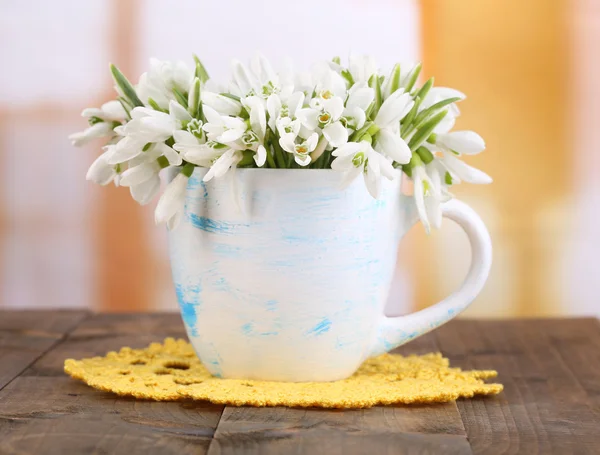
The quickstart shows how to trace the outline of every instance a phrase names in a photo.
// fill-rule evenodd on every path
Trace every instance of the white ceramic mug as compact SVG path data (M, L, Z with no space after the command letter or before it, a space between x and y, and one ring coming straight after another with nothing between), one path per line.
M391 350L447 322L466 308L482 289L491 267L492 249L489 235L480 217L464 203L454 200L443 205L444 216L457 222L469 236L472 252L471 268L460 289L444 300L428 308L406 316L385 317L384 308L395 269L399 241L419 219L413 199L400 193L400 178L383 182L380 200L373 200L360 178L345 190L340 190L340 173L329 170L238 169L235 174L203 183L204 169L196 169L188 184L185 216L180 226L169 234L173 275L182 315L190 339L200 359L212 374L220 377L300 382L337 380L351 376L366 358Z

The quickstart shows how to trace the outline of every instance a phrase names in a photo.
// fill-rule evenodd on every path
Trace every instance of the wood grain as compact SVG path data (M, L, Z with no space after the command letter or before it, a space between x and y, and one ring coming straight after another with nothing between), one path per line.
M84 311L30 311L26 312L18 311L1 311L0 316L0 390L46 352L62 340L64 336L89 314Z
M600 439L600 324L594 319L510 321L455 321L396 350L403 355L442 351L459 368L498 369L505 392L497 397L479 398L436 405L379 407L363 410L337 410L277 408L226 407L191 401L165 403L122 398L95 390L65 376L62 370L64 358L101 355L124 346L141 347L169 336L180 337L185 335L179 314L130 314L94 315L77 324L86 316L80 312L0 312L0 359L3 367L7 364L1 353L35 351L38 355L21 366L22 373L0 391L0 454L35 454L123 453L128 455L161 453L258 454L472 454L598 454Z
M337 410L277 408L265 409L246 407L226 407L210 447L209 454L277 454L281 453L308 454L324 453L331 454L362 454L370 452L377 454L470 454L471 450L461 418L455 403L445 403L436 405L420 406L377 407L363 410ZM394 351L404 355L426 353L439 350L434 336L428 334Z
M491 321L468 321L460 320L443 327L435 332L443 352L454 365L466 368L495 369L499 371L499 381L505 385L505 392L499 396L469 400L459 400L458 405L474 453L496 454L537 453L548 454L597 453L600 446L600 416L598 412L597 385L593 385L592 375L597 373L597 368L588 364L598 359L598 345L600 338L597 322L593 320ZM586 378L587 390L579 377ZM600 376L595 375L595 382L600 381Z
M122 398L95 390L63 375L63 362L68 357L78 358L104 354L124 346L141 347L169 336L182 337L186 335L179 314L159 315L144 314L130 315L96 315L86 320L69 335L62 343L42 357L0 393L0 453L73 454L83 453L168 454L206 453L224 407L206 403L184 402L162 403Z

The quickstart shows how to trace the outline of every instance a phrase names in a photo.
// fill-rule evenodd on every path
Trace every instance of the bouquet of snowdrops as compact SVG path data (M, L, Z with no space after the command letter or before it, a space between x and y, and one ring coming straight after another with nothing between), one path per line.
M362 174L367 189L374 198L378 197L382 178L392 179L399 174L393 168L400 168L414 183L414 195L421 219L427 229L441 223L441 203L452 197L449 188L459 182L490 183L491 177L459 160L460 156L477 154L485 149L483 138L471 131L450 131L459 113L456 103L466 98L460 91L433 86L433 78L418 86L421 64L404 71L398 63L387 73L382 73L371 57L350 57L348 66L342 65L339 58L316 65L310 73L276 72L264 57L258 55L248 67L238 61L232 62L232 78L225 87L213 82L198 57L192 69L182 62L175 63L152 60L150 70L141 76L134 87L115 66L110 65L118 98L98 108L85 109L82 114L90 123L89 129L69 136L74 145L82 145L97 137L108 137L104 151L90 167L86 178L102 185L111 183L129 187L132 197L142 205L149 203L160 190L160 170L175 166L179 173L167 186L156 207L155 219L174 229L183 215L186 183L196 166L208 168L203 181L219 178L237 168L262 167L268 168L329 169L343 174L343 180L347 185Z

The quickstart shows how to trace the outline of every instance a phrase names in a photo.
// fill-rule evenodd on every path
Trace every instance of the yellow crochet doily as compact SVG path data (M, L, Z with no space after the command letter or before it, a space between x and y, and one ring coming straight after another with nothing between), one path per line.
M504 388L501 384L486 384L483 380L497 376L496 371L463 371L458 368L449 368L449 361L438 353L407 357L386 354L367 360L353 376L344 380L326 383L289 383L245 380L221 379L213 377L200 362L188 341L166 338L163 344L155 343L144 349L123 348L118 352L109 352L106 356L79 360L67 359L64 366L65 372L95 388L125 396L157 400L195 399L208 401L219 404L261 406L280 406L342 408L364 408L376 405L440 402L450 401L458 398L497 394Z

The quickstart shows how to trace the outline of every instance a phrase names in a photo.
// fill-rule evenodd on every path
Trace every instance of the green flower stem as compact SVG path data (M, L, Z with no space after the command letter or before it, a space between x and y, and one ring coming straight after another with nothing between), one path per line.
M370 118L375 118L382 104L382 98L381 85L379 77L375 74L370 77L368 83L369 87L373 88L375 92L375 97L373 107L370 113Z
M417 80L422 68L422 64L420 62L413 70L410 74L409 78L405 87L405 92L410 92L413 88Z
M390 78L391 78L390 87L390 94L396 92L400 86L401 70L400 64L396 64L393 69Z
M416 152L421 160L424 164L428 164L434 160L434 155L425 147L422 146L418 148Z
M195 76L199 78L202 83L203 83L207 82L210 78L204 66L198 57L194 54L193 57L196 65L195 72Z
M243 156L242 160L238 163L238 167L247 167L255 163L254 160L254 152L251 150L246 150L242 152Z
M409 143L409 148L413 151L417 150L422 144L428 138L435 128L447 114L448 110L443 110L437 114L433 117L427 122L414 134Z
M161 156L156 159L156 161L162 170L163 169L169 166L170 164L168 160L165 156Z
M127 79L114 64L110 64L110 69L116 84L117 84L129 102L133 107L143 106L143 102L139 98L135 90L131 84Z
M185 163L182 168L181 173L182 174L188 178L191 176L196 166L195 165L191 163L185 162Z

